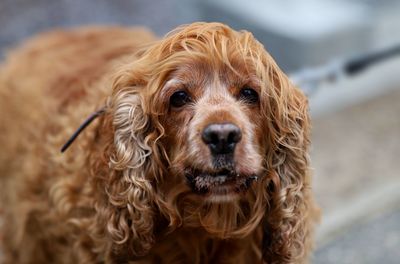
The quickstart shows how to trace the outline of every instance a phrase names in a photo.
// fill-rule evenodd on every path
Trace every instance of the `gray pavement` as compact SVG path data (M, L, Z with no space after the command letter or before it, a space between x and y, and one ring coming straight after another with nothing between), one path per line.
M351 106L334 113L314 119L312 161L314 168L314 188L317 200L323 211L322 222L317 233L317 250L313 263L336 263L340 264L375 263L400 263L400 88L363 103Z
M359 220L361 221L348 230L343 231L336 239L317 250L313 262L315 264L374 264L378 263L383 264L400 264L400 208L370 219Z
M312 143L312 163L314 170L315 191L319 202L325 211L330 211L347 204L353 197L369 190L373 190L380 186L392 181L400 180L400 88L360 104L348 107L334 113L317 118L313 120Z

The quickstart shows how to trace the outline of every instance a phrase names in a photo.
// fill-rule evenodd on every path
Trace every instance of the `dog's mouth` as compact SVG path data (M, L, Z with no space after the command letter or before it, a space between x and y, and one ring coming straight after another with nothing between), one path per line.
M257 174L252 174L248 175L239 173L234 170L230 169L221 169L217 171L209 172L211 171L203 171L189 168L185 170L185 175L189 185L194 193L207 196L207 195L216 196L229 196L245 192L250 187L252 182L257 180L258 178Z

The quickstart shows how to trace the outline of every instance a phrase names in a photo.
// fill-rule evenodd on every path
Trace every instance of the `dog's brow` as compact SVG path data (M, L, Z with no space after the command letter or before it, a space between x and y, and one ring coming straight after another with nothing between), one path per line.
M168 91L169 90L173 87L175 87L180 84L182 84L182 81L181 81L177 79L171 79L169 80L165 83L161 92L161 96L164 96Z
M165 85L167 87L171 87L169 86L175 85L180 83L182 82L176 79L171 79L167 81Z

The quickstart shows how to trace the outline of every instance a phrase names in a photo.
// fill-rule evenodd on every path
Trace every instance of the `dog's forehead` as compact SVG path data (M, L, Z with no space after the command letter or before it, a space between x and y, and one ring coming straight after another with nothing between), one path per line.
M180 65L169 74L162 88L161 95L167 95L176 90L184 89L190 92L195 92L202 93L210 91L214 93L219 91L224 92L231 87L240 87L248 83L260 83L259 79L256 75L251 66L245 65L243 62L233 61L228 65L223 63L217 64L213 64L202 61L200 62L192 62Z
M176 91L181 90L185 90L195 96L200 97L208 95L214 95L214 97L220 94L227 94L229 86L219 81L209 81L204 83L204 85L196 85L192 84L188 85L183 79L174 78L167 81L164 86L161 92L161 96L166 97Z

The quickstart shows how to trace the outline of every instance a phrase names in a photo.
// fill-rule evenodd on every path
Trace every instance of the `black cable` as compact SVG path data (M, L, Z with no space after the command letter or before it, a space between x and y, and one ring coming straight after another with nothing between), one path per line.
M349 74L350 75L356 74L368 67L376 63L384 60L390 57L392 57L396 55L400 55L400 45L383 50L374 52L373 52L369 54L361 56L351 59L347 62L345 64L344 69L345 73Z
M91 114L80 126L73 134L63 146L62 146L61 150L62 154L65 150L69 149L68 148L75 140L84 129L95 119L101 115L105 112L105 109L103 108Z

